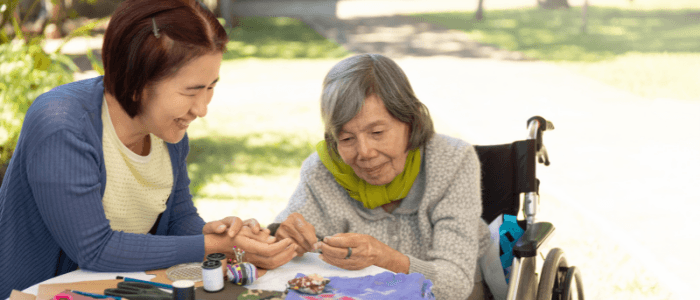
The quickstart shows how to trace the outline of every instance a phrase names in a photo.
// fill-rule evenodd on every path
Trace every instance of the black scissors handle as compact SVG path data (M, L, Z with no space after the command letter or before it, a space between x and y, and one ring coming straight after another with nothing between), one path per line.
M105 295L115 296L129 299L130 300L171 300L173 299L172 295L161 290L157 287L147 283L135 282L119 282L116 289L106 289L104 292Z

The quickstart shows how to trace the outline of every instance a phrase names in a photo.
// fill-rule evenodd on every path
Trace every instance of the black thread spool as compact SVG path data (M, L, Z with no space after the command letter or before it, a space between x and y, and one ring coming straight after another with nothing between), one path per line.
M189 280L178 280L172 283L173 289L173 300L195 300L195 286L193 281Z
M221 263L222 269L222 275L226 277L226 266L227 264L226 259L226 255L222 253L214 253L207 255L206 258L209 261L218 261Z

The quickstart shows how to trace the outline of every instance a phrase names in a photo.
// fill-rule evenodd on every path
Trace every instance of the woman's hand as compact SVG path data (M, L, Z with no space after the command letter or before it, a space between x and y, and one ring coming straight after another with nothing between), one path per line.
M395 250L371 236L363 234L351 233L340 233L329 237L325 237L323 242L314 243L314 249L321 249L322 252L321 259L330 264L344 269L353 270L360 270L372 265L375 265L397 273L408 273L410 262L407 256ZM349 258L348 256L349 252L348 248L352 249Z
M266 228L261 228L260 224L259 223L256 219L252 218L253 219L248 219L244 221L243 222L243 226L246 226L250 228L254 234L258 234L261 230L266 232L269 236L270 230Z
M234 216L230 216L223 219L206 223L203 228L201 232L205 235L210 234L221 234L227 232L229 237L233 238L240 230L244 224L240 218ZM247 222L255 219L245 220Z
M275 242L275 237L270 236L268 231L261 230L258 234L253 233L251 228L244 226L239 233L233 240L233 243L239 248L245 252L244 261L249 262L262 269L274 269L288 262L297 255L296 250L297 247L292 240L288 238Z
M297 255L300 256L307 252L314 251L313 245L318 241L314 226L306 221L302 215L298 213L291 213L285 221L281 223L275 234L278 241L288 238L291 238L297 246Z

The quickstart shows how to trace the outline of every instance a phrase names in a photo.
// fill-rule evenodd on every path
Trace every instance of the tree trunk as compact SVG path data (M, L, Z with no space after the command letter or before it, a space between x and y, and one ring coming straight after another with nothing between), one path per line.
M570 8L569 7L571 6L568 4L568 0L538 0L538 3L541 8L550 9Z
M483 18L483 4L484 0L479 0L478 5L477 11L476 11L474 19L478 21L481 21Z
M582 23L581 32L585 34L586 32L587 34L587 22L588 18L587 14L588 6L588 0L585 0L584 4L582 8Z
M64 36L62 32L62 28L67 15L64 0L58 0L56 1L45 1L47 8L48 16L50 24L54 24L55 26L51 26L45 29L44 33L47 38L60 38Z

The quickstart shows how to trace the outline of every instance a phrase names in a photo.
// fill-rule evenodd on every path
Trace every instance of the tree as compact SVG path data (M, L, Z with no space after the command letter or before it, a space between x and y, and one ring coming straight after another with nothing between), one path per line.
M582 8L582 23L581 32L585 34L586 32L587 34L587 24L588 18L587 14L588 8L588 0L585 0L584 5Z
M477 11L476 11L474 19L478 21L481 21L483 18L483 4L484 0L479 0L478 5Z
M571 6L568 4L568 0L538 0L538 3L541 8L550 9L568 8Z

